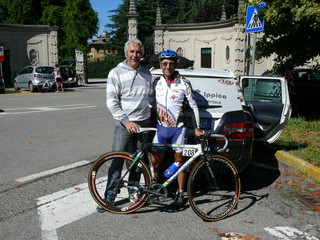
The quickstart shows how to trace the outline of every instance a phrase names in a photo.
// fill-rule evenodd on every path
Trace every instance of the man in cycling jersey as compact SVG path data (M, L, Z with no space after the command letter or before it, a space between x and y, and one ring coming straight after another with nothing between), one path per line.
M63 86L61 72L60 66L57 62L53 71L53 72L56 85L56 92L64 91Z
M171 50L166 50L160 53L159 58L160 66L163 72L162 76L155 79L153 86L155 94L157 109L157 132L153 141L154 143L171 144L184 144L187 130L185 111L185 105L188 103L193 111L195 122L195 133L197 137L203 134L200 128L199 111L193 94L190 82L183 78L176 69L178 62L178 56L176 52ZM178 177L178 188L175 199L174 205L180 206L184 204L183 195L185 182L187 177L186 172L181 172ZM158 173L161 162L164 156L164 149L160 148L154 148L155 153L152 154L152 159L158 178ZM184 159L181 148L176 148L174 154L175 162L178 162L180 167L184 163Z

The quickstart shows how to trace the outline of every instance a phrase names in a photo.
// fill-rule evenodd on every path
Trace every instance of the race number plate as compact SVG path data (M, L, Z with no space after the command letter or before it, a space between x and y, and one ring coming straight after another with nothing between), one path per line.
M182 154L184 156L188 156L188 157L192 156L196 153L196 149L186 148L184 148Z

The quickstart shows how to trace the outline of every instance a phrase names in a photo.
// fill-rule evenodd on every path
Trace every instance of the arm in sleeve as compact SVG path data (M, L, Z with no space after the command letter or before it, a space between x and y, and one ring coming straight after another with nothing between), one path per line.
M119 121L120 122L124 125L128 122L129 122L129 120L127 116L123 110L121 106L120 99L121 86L119 77L112 69L109 74L107 83L106 92L106 103L107 107L113 116L115 120Z
M186 93L185 94L189 104L193 111L194 116L193 117L194 122L195 126L195 128L199 128L200 130L200 120L198 107L196 102L194 96L192 89L191 84L189 81L185 81L186 91Z

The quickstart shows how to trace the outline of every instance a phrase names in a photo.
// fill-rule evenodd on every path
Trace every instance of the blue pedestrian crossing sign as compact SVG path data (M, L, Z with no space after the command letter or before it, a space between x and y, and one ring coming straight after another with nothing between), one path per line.
M261 14L260 13L260 9L261 9L265 8L266 4L265 2L259 4L250 6L247 7L246 24L245 31L246 33L259 32L264 30L264 20Z

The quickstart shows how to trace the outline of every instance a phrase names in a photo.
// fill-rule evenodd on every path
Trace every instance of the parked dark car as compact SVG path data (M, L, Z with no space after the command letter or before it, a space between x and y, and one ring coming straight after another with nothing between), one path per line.
M76 59L65 59L67 60L62 60L58 63L60 63L60 69L63 81L63 84L66 86L77 86L78 82L77 84L78 79L76 73L76 68L75 70L76 63Z
M297 68L290 71L286 74L286 79L288 83L290 98L292 106L293 112L297 113L305 107L312 106L320 106L319 96L318 95L320 92L320 71L316 71L312 69Z
M5 82L3 77L1 75L0 77L0 93L5 93Z

